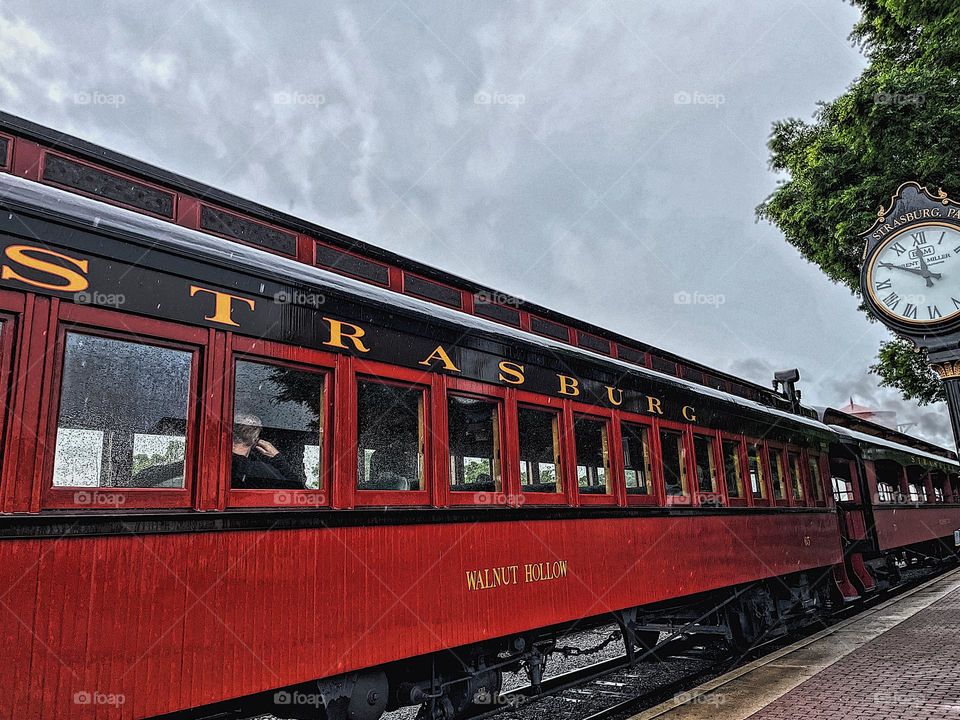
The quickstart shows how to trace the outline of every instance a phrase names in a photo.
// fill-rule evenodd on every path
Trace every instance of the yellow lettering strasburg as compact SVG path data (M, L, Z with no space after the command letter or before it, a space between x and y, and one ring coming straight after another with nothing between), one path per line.
M206 320L230 326L239 327L239 323L235 322L232 315L233 307L233 301L236 300L247 305L251 311L255 309L255 301L252 299L198 286L191 285L189 289L190 297L195 297L198 293L211 294L214 298L214 313L204 316Z
M47 278L40 278L24 276L15 271L10 265L4 263L0 269L0 280L14 280L43 289L66 292L82 292L90 286L86 276L89 261L85 259L78 259L50 249L26 245L11 245L4 250L6 258L20 266L53 277ZM71 265L81 272L41 259L45 257L58 259ZM52 282L55 278L59 282Z
M449 356L442 346L438 346L435 350L423 360L418 363L431 368L434 361L439 361L446 370L459 373L460 371Z

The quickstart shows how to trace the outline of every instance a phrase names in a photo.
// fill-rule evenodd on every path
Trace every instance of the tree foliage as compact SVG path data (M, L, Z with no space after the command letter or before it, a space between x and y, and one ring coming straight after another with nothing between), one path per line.
M827 276L857 293L863 244L858 236L875 221L877 208L887 203L892 192L905 181L915 179L933 189L942 188L955 198L960 186L960 4L938 0L852 0L862 15L851 36L867 57L868 65L842 96L819 105L812 122L791 118L775 122L769 143L771 167L790 176L757 208L758 217L774 222L804 257L820 266ZM885 384L922 404L944 398L941 384L920 355L907 342L897 339L882 344L873 370Z

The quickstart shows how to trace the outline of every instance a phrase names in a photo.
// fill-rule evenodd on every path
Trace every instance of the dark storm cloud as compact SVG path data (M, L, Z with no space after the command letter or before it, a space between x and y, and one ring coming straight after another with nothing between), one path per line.
M772 368L803 367L805 400L819 404L843 404L854 382L865 399L892 402L865 373L884 331L858 315L855 300L798 257L773 227L753 223L753 209L777 182L766 166L765 141L774 118L810 115L817 101L838 95L864 65L846 39L856 13L840 0L735 3L695 2L442 3L412 0L378 3L106 3L98 5L11 0L0 7L0 107L72 133L715 366L767 383ZM930 419L920 429L935 435L938 425Z

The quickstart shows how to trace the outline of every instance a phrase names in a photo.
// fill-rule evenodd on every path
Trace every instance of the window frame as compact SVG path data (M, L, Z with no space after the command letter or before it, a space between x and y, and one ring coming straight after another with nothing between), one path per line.
M693 490L695 494L695 505L713 509L717 507L728 507L729 500L725 480L725 471L719 431L695 426L690 429L691 460L693 467L692 483L696 486ZM697 474L696 449L695 441L698 436L705 439L709 440L716 478L717 492L705 493L700 490ZM719 499L720 504L703 504L703 496Z
M615 474L618 486L622 486L626 505L648 505L659 506L664 504L664 488L662 476L658 473L659 459L659 432L656 426L656 422L650 417L624 411L620 411L615 413L614 424L617 437L616 445L619 451L617 458L617 462L619 469L619 475ZM626 493L625 468L623 457L623 441L621 423L642 426L647 431L650 457L650 476L647 480L651 493L644 495Z
M790 507L792 503L791 498L792 491L789 485L789 472L787 466L787 458L786 445L780 443L767 441L765 443L769 474L768 488L771 492L771 499L776 507ZM782 499L777 499L773 491L774 487L774 479L772 474L773 462L774 457L773 453L777 453L781 460L781 466L783 470L782 478L784 491Z
M657 451L657 462L661 475L663 498L663 505L668 506L693 507L697 506L696 488L692 487L695 483L696 474L693 460L692 433L690 426L677 422L665 420L658 418L656 422ZM686 475L687 495L669 495L666 491L665 476L663 464L663 455L661 443L661 435L663 431L677 433L681 436L684 453L683 463Z
M48 509L106 510L185 508L192 507L198 494L198 460L202 443L200 381L205 369L205 353L209 344L210 331L204 328L180 325L162 320L126 315L121 312L60 302L56 324L48 412L44 437L48 451L43 459L41 494L41 508ZM66 345L66 336L68 332L191 352L190 386L187 401L185 444L184 488L70 487L52 485ZM77 496L83 493L90 495L90 503L78 503ZM118 495L123 496L118 505L116 501Z
M745 458L747 462L745 484L749 499L750 506L763 507L774 507L772 487L772 481L769 464L769 457L766 443L762 439L744 436L744 446ZM760 497L754 494L752 484L750 480L749 461L749 450L751 446L756 447L758 452L759 467L762 473L761 484L763 489L766 493L766 497Z
M606 410L595 406L570 402L567 414L568 418L567 435L569 442L570 489L577 505L598 505L607 506L624 504L625 482L621 482L621 474L614 454L623 448L615 442L613 434L614 414L612 409ZM575 416L604 422L607 442L607 465L609 493L601 494L580 493L577 471L578 466L576 453ZM561 450L564 451L562 439L561 433Z
M824 485L824 479L826 476L824 472L824 460L827 454L818 450L804 449L804 454L806 462L804 470L807 475L807 483L809 507L830 507L828 498L832 495ZM823 499L821 500L816 499L813 489L815 485L815 481L809 472L811 462L816 464L820 476L819 481L820 488Z
M331 354L309 348L233 335L226 362L223 425L223 444L220 455L221 460L218 480L228 508L269 507L283 509L308 509L330 505L334 483L332 438L333 434L336 357ZM322 470L319 490L258 489L232 488L232 434L236 395L236 364L240 360L324 375L324 405L322 409L323 445L320 451ZM279 502L281 494L289 496L290 502Z
M443 395L443 410L442 429L438 428L438 457L442 454L444 461L436 473L436 478L440 491L438 495L445 500L445 505L474 505L493 508L516 504L516 493L510 486L510 451L507 444L508 436L507 432L508 392L507 388L489 385L479 382L446 375L445 391ZM492 492L483 492L455 491L451 489L449 439L448 397L452 396L465 397L497 403L499 416L498 420L501 490Z
M784 449L786 475L787 495L790 507L808 507L811 503L811 497L807 479L807 468L805 455L802 447L790 444L785 444ZM794 497L794 490L792 482L792 471L790 463L790 455L796 455L798 460L799 478L798 477L803 497L799 500Z
M514 402L511 408L515 442L510 449L512 456L516 458L517 464L514 473L518 495L523 504L552 505L575 504L573 500L574 496L569 475L574 474L569 469L570 459L568 455L571 444L568 433L570 429L567 424L568 410L561 399L524 391L516 390ZM521 468L519 414L521 407L547 412L556 412L558 419L558 442L557 455L559 467L557 477L562 489L556 493L542 492L532 492L523 490L520 474Z
M13 410L15 390L13 382L17 369L15 365L17 340L21 333L25 303L24 296L6 291L0 290L0 409L0 471L0 513L5 507L9 497L13 494L21 476L16 469L17 462L11 446L17 441L16 436L22 433L22 422L15 427L8 421Z
M719 435L720 451L722 464L721 469L723 477L723 485L726 501L729 507L749 507L751 493L746 446L746 442L743 435L720 431ZM739 497L733 497L729 496L726 473L726 456L723 449L724 443L736 443L738 447L738 455L740 464L743 495Z
M354 507L412 506L429 506L435 496L437 433L433 424L437 413L432 403L445 400L444 393L438 391L438 386L434 379L443 380L441 375L425 371L416 371L380 363L353 358L354 370L349 381L351 416L349 434L352 455L348 463L349 468L343 473ZM422 488L418 490L363 490L358 487L357 463L359 450L359 422L358 389L360 382L373 382L398 387L418 389L422 394L422 437L423 477Z

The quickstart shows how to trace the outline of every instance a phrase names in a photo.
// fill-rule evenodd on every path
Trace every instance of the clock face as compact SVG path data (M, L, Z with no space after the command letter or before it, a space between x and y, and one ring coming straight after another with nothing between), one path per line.
M960 230L948 225L928 223L908 228L885 240L873 254L869 262L867 277L868 290L878 308L887 315L907 324L929 324L940 323L960 315Z

